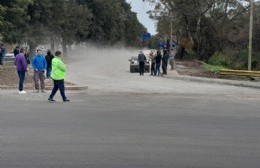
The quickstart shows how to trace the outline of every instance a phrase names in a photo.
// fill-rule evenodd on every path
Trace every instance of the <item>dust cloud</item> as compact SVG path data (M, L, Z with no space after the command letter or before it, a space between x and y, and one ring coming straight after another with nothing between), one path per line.
M101 93L148 93L165 93L169 94L174 93L211 93L213 89L215 94L221 94L232 91L237 92L237 88L229 86L215 85L203 83L175 80L174 77L170 78L149 76L149 73L147 73L143 76L141 76L137 73L130 73L129 68L130 68L130 64L128 60L133 56L137 56L139 50L131 48L117 47L111 48L91 46L89 45L78 47L71 53L68 60L67 58L68 71L66 80L74 83L83 85L89 87L88 91L93 91Z

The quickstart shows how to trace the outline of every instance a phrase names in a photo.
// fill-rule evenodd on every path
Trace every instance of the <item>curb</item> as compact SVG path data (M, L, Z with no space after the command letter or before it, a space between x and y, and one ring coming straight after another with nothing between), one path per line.
M237 81L233 80L217 79L206 78L200 77L187 76L181 75L175 75L177 76L171 75L167 75L169 76L164 76L169 79L173 79L185 81L201 82L206 83L219 84L235 86L242 87L247 87L256 89L260 89L260 82L253 82L255 83L248 81Z

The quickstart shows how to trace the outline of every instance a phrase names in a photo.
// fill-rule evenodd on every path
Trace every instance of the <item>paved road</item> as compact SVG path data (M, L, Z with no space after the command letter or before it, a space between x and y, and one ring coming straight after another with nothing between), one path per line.
M122 93L118 94L90 92L84 93L67 93L73 101L66 104L61 102L51 103L46 102L47 94L31 94L20 96L13 92L3 93L0 97L0 168L7 168L87 168L170 168L174 167L183 168L259 168L260 150L260 121L259 104L260 96L256 94L248 94L244 92L228 94L180 93L163 95L159 94L153 94L147 95Z

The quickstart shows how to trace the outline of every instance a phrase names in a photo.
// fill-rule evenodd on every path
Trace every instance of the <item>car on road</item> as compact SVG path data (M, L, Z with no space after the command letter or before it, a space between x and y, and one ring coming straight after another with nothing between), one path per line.
M14 57L15 59L14 54L15 53L6 53L5 58L6 63L7 62L11 62L14 61Z
M137 56L133 56L130 60L129 58L130 66L130 71L131 73L138 72L139 72L139 65L138 58ZM145 66L144 68L145 72L148 72L149 74L150 70L150 62L147 58L146 60L148 61L145 62Z

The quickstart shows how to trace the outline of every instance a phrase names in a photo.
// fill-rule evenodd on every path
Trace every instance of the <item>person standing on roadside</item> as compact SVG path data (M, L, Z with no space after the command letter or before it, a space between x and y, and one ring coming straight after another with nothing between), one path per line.
M45 57L47 63L46 76L47 79L51 79L50 78L52 67L52 60L54 57L52 53L51 54L51 50L49 50L48 49L47 54Z
M175 53L173 48L171 48L171 50L169 54L169 61L171 68L170 70L174 70L174 57Z
M26 47L25 52L26 50L25 56L27 64L28 66L30 63L30 58L29 53Z
M44 79L45 81L45 75L44 75L46 68L46 62L45 57L41 54L41 50L39 49L38 48L37 53L32 60L32 66L34 70L34 78L36 93L39 93L39 79L41 84L41 89L42 93L43 93L47 92L43 89L45 89L45 84Z
M61 58L62 58L62 53L59 51L57 51L55 52L55 56L52 60L52 70L51 77L53 81L54 84L51 95L49 96L48 100L52 102L56 100L53 99L57 91L60 90L60 93L62 97L63 101L63 102L67 102L71 101L65 96L65 90L64 81L66 73L66 66L63 62Z
M144 74L144 67L146 60L146 58L143 52L144 51L140 51L139 55L138 55L139 69L140 76L143 76Z
M169 53L168 50L165 50L163 54L162 61L162 66L163 74L166 75L167 75L167 66L169 57Z
M154 51L151 51L150 53L151 67L151 72L150 76L154 76L156 72L155 71L155 56Z
M155 75L161 76L160 75L160 69L162 57L161 52L159 49L157 52L157 56L155 57L156 71Z
M13 50L14 56L15 58L19 53L19 46L15 46L17 47Z
M2 45L1 43L0 50L0 55L1 59L0 62L1 60L1 65L4 65L5 64L5 60L6 50L3 43Z
M15 58L15 63L19 79L19 94L26 94L26 93L23 89L23 84L25 79L25 75L26 71L28 71L29 70L27 66L26 60L24 54L25 54L25 50L26 49L22 48L21 47L20 54L18 54Z

